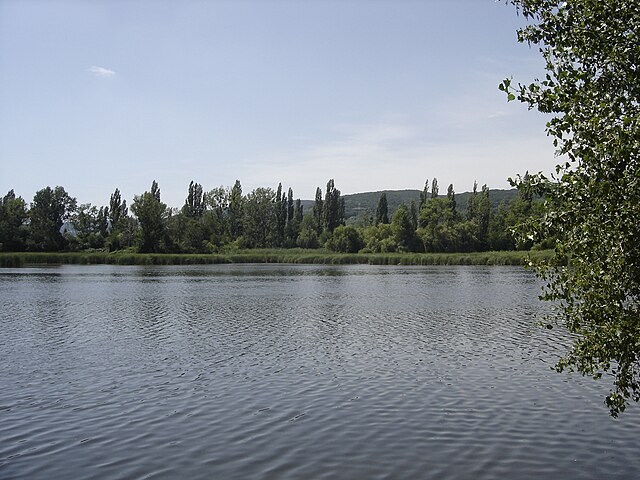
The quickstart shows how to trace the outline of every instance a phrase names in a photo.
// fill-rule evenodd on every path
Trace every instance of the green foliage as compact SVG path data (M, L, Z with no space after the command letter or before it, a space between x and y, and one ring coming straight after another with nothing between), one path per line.
M385 192L382 192L377 206L375 223L376 225L381 224L389 224L388 208L388 204L386 194Z
M535 245L533 237L529 236L517 235L514 236L514 232L522 225L539 220L544 213L544 203L541 201L534 201L528 193L521 191L517 197L507 204L503 204L499 206L495 214L489 218L488 240L489 248L497 250L509 250L513 249L526 250L530 249ZM553 244L553 237L541 237L536 241L540 244L550 245L546 248L552 248Z
M131 248L134 244L135 236L139 228L137 220L129 215L119 217L117 224L111 224L111 228L105 244L109 251L114 251Z
M322 190L318 187L315 194L315 201L313 207L313 217L316 231L316 235L320 235L324 227L323 213L324 211L324 202L322 196Z
M358 219L372 214L375 221L375 213L382 191L375 191L345 195L341 195L345 202L345 219L346 223L358 222ZM403 203L410 205L411 201L416 202L418 212L421 207L424 191L416 190L385 190L384 192L387 198L389 219L391 218L396 209ZM518 190L514 188L505 190L499 189L490 189L490 199L491 209L494 210L502 203L508 203L518 195ZM460 215L465 215L469 199L472 194L471 192L455 193L456 204L456 208ZM303 204L308 204L310 211L314 202L303 200ZM430 190L427 188L426 199L430 199ZM427 186L428 188L431 183L430 181Z
M126 200L122 200L119 189L116 188L110 199L109 207L104 207L108 218L108 235L106 239L105 244L110 251L114 251L132 247L135 233L138 227L137 221L128 215L128 210Z
M230 204L231 191L221 186L206 192L203 197L206 208L200 220L202 224L205 236L208 237L204 241L204 249L207 251L218 249L223 245L229 243L231 236L231 217L232 219Z
M447 251L448 238L446 234L448 229L454 222L454 216L449 204L448 199L442 198L433 198L426 202L422 209L420 210L418 223L419 227L419 234L423 241L425 251L430 252Z
M72 219L72 223L76 235L68 237L69 246L74 250L99 249L104 247L106 238L108 233L108 223L107 212L105 212L105 207L98 208L89 204L81 204L77 209Z
M28 214L25 201L20 197L16 197L14 191L10 190L3 198L0 198L0 250L5 251L19 252L26 250L27 238L29 230L26 224L28 218Z
M62 227L64 222L70 220L70 216L76 209L76 199L70 196L63 187L58 186L53 189L46 187L35 194L29 213L30 227L30 233L29 246L31 250L42 251L58 251L67 248L67 241L61 232Z
M108 211L108 215L110 224L112 229L117 229L121 219L128 216L128 209L126 205L126 200L121 200L121 195L119 189L116 188L114 192L110 198L110 205Z
M230 236L231 240L237 239L243 232L243 223L244 201L242 194L242 188L239 180L236 180L235 183L230 192L228 210Z
M152 185L151 191L136 197L131 211L138 217L129 216L126 202L117 188L111 196L108 208L82 205L76 214L68 213L64 217L73 223L64 223L66 231L60 244L53 244L50 250L94 250L106 247L111 252L136 247L140 252L155 253L206 253L229 252L244 248L302 247L317 248L332 239L331 224L343 225L346 205L345 200L331 179L327 186L326 199L318 188L312 215L304 216L303 202L299 199L294 201L293 191L290 187L285 195L281 183L277 192L267 189L258 189L244 197L238 180L232 189L217 187L204 194L202 186L194 181L190 182L187 196L181 209L168 209L160 200L160 191L155 181ZM423 251L423 242L416 234L419 217L416 201L412 197L408 204L400 203L394 207L394 215L398 214L393 228L367 230L375 221L369 211L361 211L358 223L352 219L348 224L358 229L368 252ZM449 213L450 231L442 232L439 249L448 251L469 250L465 241L458 241L461 216L452 208L453 202L461 204L465 194L454 195L451 185L448 198L431 199L423 192L427 212L438 203L430 204L433 200L444 201ZM24 202L9 195L2 205L22 205L22 217L18 214L14 223L19 229L3 238L16 239L11 249L20 250L21 241L29 237L31 249L35 249L29 221L25 221L26 209ZM390 199L394 203L414 191L384 191L376 194L381 220L385 220L383 199ZM352 196L373 201L374 193L365 193ZM7 230L7 222L0 215L0 235ZM242 233L234 238L232 232ZM240 213L240 224L235 224ZM420 192L415 191L416 200Z
M419 208L422 208L430 197L429 196L429 181L428 178L425 182L425 184L422 192L420 192L419 204Z
M300 228L296 243L300 248L311 249L318 248L319 244L315 214L315 211L314 214L308 214L304 216L301 222Z
M183 214L190 218L201 218L205 210L206 206L203 196L203 189L201 185L192 181L191 180L188 190L188 195L185 201L185 204L182 209Z
M416 204L414 200L411 200L409 207L409 214L410 212L412 226L414 231L417 229L418 223L418 210Z
M432 181L431 194L431 199L435 199L438 197L439 191L438 181L435 177Z
M244 201L245 208L244 209L243 236L246 245L251 248L264 248L272 245L272 227L275 223L276 215L276 207L282 206L280 203L273 205L276 198L276 193L270 188L259 187L251 192Z
M166 222L169 213L165 204L160 201L160 190L155 179L152 183L151 190L139 196L135 196L132 204L131 209L136 216L140 225L141 229L135 240L141 253L151 253L163 251L166 247Z
M349 253L356 253L364 247L364 241L360 230L352 226L347 226L341 225L336 227L331 235L325 244L326 248L336 252Z
M289 188L287 193L285 209L286 213L286 222L284 236L283 246L289 248L295 247L300 225L302 213L300 201L294 203L294 196L292 188Z
M468 203L467 212L467 217L469 221L473 222L477 225L477 229L474 233L477 243L477 248L485 250L489 247L489 232L491 212L490 196L488 187L484 185L480 194L477 191L477 182L474 182L473 191ZM501 225L502 233L505 233L511 240L511 236L507 229L506 225ZM512 247L512 243L507 246Z
M390 224L380 224L376 226L370 226L364 230L364 237L365 247L363 251L367 253L385 253L396 252L398 248L393 228Z
M345 208L344 201L341 197L341 191L335 188L334 180L330 179L327 184L322 214L322 227L332 233L336 227L344 224L344 216Z
M281 183L279 182L275 196L273 212L274 216L274 221L272 231L272 238L271 245L277 247L281 247L284 242L284 238L287 219L287 202L286 195L283 196Z
M447 191L447 199L449 202L450 207L455 217L457 214L456 208L457 206L455 198L455 193L453 184L450 184Z
M419 240L416 234L416 230L411 212L403 203L396 211L393 216L391 226L398 252L414 252L419 250L420 248Z
M640 72L640 4L635 0L575 0L568 2L545 0L510 0L532 23L518 32L519 41L538 45L547 65L544 80L514 87L506 79L500 86L510 100L516 99L541 112L552 114L547 130L563 159L550 179L541 174L520 178L516 182L522 190L545 195L546 207L541 218L533 218L523 224L519 231L521 238L536 242L551 238L557 238L554 258L538 264L538 271L548 284L544 298L558 303L559 319L577 336L571 349L557 364L558 371L568 369L599 378L605 373L613 377L613 387L605 402L615 417L626 408L628 402L640 400L640 224ZM570 267L563 266L567 258L571 259Z

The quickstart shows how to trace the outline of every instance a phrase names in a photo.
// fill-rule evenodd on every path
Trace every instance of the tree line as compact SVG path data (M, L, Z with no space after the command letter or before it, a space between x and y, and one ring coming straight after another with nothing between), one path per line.
M98 207L87 203L81 204L62 187L46 187L36 192L30 204L10 190L0 201L0 251L46 251L127 250L145 253L213 253L237 249L264 248L325 248L338 252L462 252L532 248L531 242L516 243L511 233L513 227L542 214L541 203L522 190L516 199L492 209L486 184L479 192L476 182L465 213L458 210L453 185L449 185L446 196L439 195L438 181L434 178L431 182L427 180L418 202L403 203L391 216L384 191L380 196L376 211L362 213L355 221L345 222L345 201L333 179L329 180L324 193L318 186L311 211L305 213L301 200L294 199L293 189L260 187L244 195L239 180L230 188L218 187L206 192L201 184L191 181L182 208L170 208L162 202L160 189L156 181L152 182L150 190L135 196L129 207L117 187L110 197L108 205Z

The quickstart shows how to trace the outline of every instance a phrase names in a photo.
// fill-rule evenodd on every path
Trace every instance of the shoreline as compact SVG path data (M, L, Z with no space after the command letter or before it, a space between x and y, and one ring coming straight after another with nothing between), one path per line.
M362 253L348 254L323 251L294 249L269 249L267 250L246 250L233 253L209 254L168 254L113 252L78 252L56 253L38 252L0 253L0 268L6 268L42 265L90 265L101 264L124 265L197 265L247 263L266 264L270 263L293 264L325 264L329 265L348 264L398 265L526 265L529 261L553 257L553 250L529 251L499 251L456 253Z

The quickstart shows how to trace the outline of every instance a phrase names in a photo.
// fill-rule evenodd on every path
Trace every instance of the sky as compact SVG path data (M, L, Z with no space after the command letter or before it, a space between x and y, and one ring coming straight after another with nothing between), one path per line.
M526 22L506 1L482 0L130 0L0 0L0 196L12 189L29 202L39 188L60 185L79 202L105 206L116 187L128 202L158 181L163 202L174 207L183 206L190 180L201 183L205 191L240 180L245 194L258 187L293 187L295 198L311 199L332 177L343 194L383 190L422 189L426 179L437 177L442 191L452 182L457 192L471 191L474 180L491 188L510 188L506 178L523 172L551 171L556 162L552 144L545 132L546 117L515 102L508 103L497 87L507 76L526 83L544 75L544 64L537 49L517 43L516 30Z

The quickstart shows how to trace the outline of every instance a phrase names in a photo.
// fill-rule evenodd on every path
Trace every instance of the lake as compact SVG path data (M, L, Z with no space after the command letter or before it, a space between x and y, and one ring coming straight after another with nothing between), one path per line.
M64 478L375 479L379 478L468 479L523 478L619 479L640 478L640 410L634 404L616 421L602 404L609 385L576 375L554 373L551 368L570 340L565 332L535 326L550 307L537 299L541 287L534 275L517 267L410 267L267 265L219 265L184 267L67 266L0 270L0 478Z

